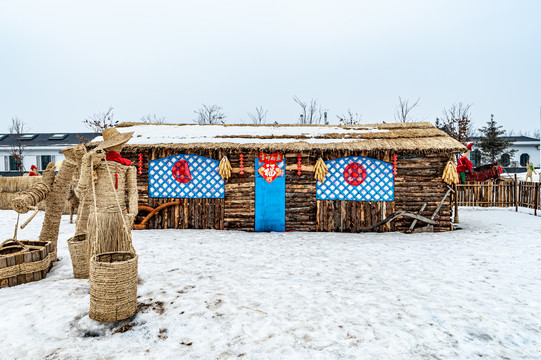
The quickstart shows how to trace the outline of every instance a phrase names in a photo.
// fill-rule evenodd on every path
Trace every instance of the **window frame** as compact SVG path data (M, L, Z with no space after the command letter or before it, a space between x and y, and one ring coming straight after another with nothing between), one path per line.
M522 153L519 159L521 167L522 166L527 166L530 161L530 155L527 153ZM523 161L523 158L525 158L525 161Z

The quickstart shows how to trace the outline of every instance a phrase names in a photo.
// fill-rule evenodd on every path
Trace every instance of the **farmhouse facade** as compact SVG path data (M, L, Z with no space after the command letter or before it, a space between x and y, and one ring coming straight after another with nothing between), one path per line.
M226 229L253 231L324 231L357 232L383 219L398 210L417 212L426 203L424 214L432 214L449 188L441 179L445 165L455 154L463 151L465 147L429 123L404 123L346 126L250 125L189 125L123 123L118 126L119 132L135 132L121 154L138 166L139 208L149 211L165 204L171 204L148 221L147 228L161 229L165 228ZM448 197L436 216L435 231L451 230L451 204ZM376 231L404 231L411 223L411 219L401 219L380 227Z

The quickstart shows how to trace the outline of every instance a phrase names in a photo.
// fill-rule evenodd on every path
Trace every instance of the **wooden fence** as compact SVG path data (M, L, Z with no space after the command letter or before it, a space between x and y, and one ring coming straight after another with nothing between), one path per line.
M541 209L541 198L540 183L534 182L514 181L505 181L500 183L490 182L478 182L456 185L456 205L461 206L498 207L524 207L534 209L537 215L537 209Z

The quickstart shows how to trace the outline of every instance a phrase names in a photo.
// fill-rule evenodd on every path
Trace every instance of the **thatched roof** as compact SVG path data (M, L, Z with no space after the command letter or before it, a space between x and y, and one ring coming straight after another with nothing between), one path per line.
M230 149L265 151L299 151L322 150L387 150L401 152L461 152L465 150L464 146L428 122L372 124L349 126L323 125L220 125L172 124L151 124L127 122L117 125L120 132L135 131L127 146L136 149L163 147L181 150L201 148ZM93 141L101 141L100 136Z

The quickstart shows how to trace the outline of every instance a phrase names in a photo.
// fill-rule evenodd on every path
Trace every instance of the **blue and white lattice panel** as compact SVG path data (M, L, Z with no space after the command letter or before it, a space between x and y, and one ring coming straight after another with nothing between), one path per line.
M219 174L219 161L198 155L180 154L154 160L150 161L148 166L149 196L153 198L224 198L225 190L225 183L223 179Z
M317 181L317 185L316 196L318 200L339 200L362 201L394 201L394 177L392 164L375 159L357 156L351 156L330 160L325 162L328 172L323 182Z

